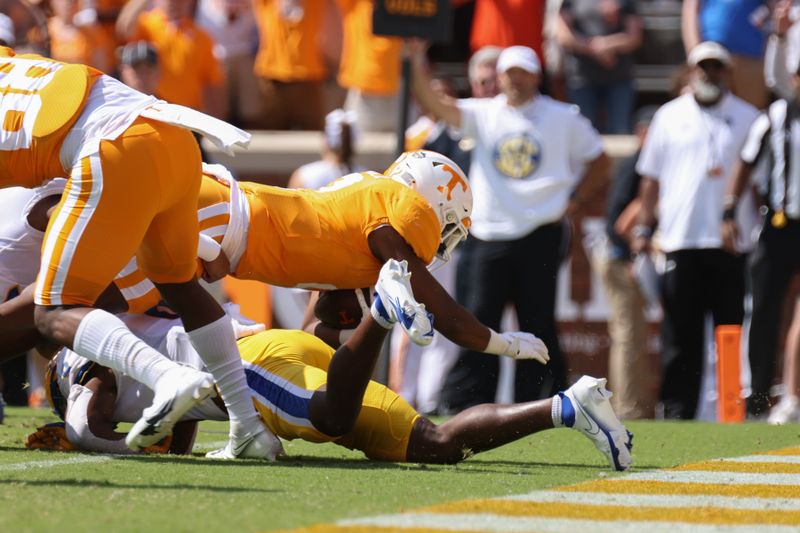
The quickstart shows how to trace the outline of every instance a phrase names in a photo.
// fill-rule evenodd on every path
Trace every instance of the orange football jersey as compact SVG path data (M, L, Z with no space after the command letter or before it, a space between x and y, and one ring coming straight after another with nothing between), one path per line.
M347 175L322 190L295 190L250 183L239 183L248 200L250 213L246 247L234 275L242 279L252 279L279 286L328 289L360 288L375 284L381 265L368 248L367 236L381 225L390 225L402 236L425 263L432 261L440 243L440 225L434 211L421 195L404 185L379 174L365 172ZM200 197L201 231L221 241L229 213L219 207L229 200L228 186L205 176Z
M33 188L48 180L66 174L59 158L62 141L81 113L93 83L100 76L100 72L84 65L66 64L31 54L16 55L10 48L0 47L0 151L0 188L15 185Z

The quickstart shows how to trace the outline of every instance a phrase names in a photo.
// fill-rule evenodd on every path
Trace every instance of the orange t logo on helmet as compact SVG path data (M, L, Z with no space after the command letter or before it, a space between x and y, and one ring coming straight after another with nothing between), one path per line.
M452 193L456 185L460 184L464 192L466 192L468 188L467 184L461 176L452 168L446 164L441 167L452 176L449 182L444 186L438 186L437 189L444 195L446 187L447 191L447 201L452 200Z

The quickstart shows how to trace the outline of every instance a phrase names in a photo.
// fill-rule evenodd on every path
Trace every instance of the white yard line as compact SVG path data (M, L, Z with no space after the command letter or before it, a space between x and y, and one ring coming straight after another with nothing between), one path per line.
M650 533L750 533L754 531L761 533L797 533L799 528L792 526L761 524L733 525L719 525L677 522L612 520L614 521L556 518L526 517L512 517L498 514L444 513L408 513L338 521L337 526L353 526L432 529L466 531L484 531L493 533L520 532L534 531L545 533L573 533L577 531L587 531L593 533L639 533L643 531Z
M515 501L557 503L566 503L584 505L641 507L676 508L694 508L707 507L743 510L759 510L800 511L800 490L797 498L773 498L739 497L712 495L658 495L592 492L556 491L537 491L529 494L504 497L496 499L506 501Z
M62 459L24 462L20 463L0 464L0 471L15 471L26 470L36 468L45 468L70 465L92 463L99 463L106 462L115 458L114 456L106 455L83 455Z
M779 455L750 455L752 456L735 457L716 460L711 460L714 461L726 462L763 463L773 463L796 464L800 464L800 455L791 456L787 455L783 456Z
M755 484L800 486L800 474L763 473L742 473L718 471L646 471L608 479L614 482L637 481L651 481L681 483L700 483L734 485L751 485Z

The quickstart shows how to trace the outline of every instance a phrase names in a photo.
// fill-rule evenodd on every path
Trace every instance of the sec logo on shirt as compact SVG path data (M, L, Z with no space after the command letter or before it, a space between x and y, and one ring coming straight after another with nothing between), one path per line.
M522 132L505 136L498 141L493 154L495 167L502 174L513 179L525 179L531 177L539 167L541 161L542 149L540 141L528 132Z

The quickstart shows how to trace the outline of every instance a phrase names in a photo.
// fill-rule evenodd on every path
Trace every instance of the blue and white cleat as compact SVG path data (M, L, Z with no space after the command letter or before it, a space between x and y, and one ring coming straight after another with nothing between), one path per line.
M430 344L433 339L433 315L427 312L424 304L417 302L413 294L410 283L411 275L408 271L407 261L397 261L391 258L381 269L378 280L375 286L376 294L371 307L371 313L376 322L388 329L395 323L399 323L402 328L414 343L423 346Z
M605 388L607 379L599 379L588 376L583 376L567 390L558 394L562 401L561 411L564 424L585 434L607 458L611 467L619 471L627 470L632 464L631 452L633 435L629 432L616 416L609 401L613 394Z

